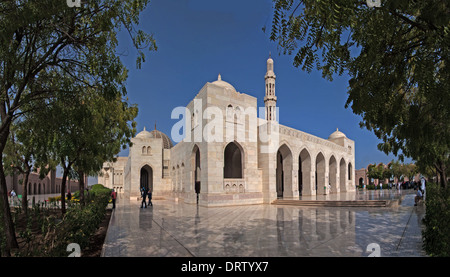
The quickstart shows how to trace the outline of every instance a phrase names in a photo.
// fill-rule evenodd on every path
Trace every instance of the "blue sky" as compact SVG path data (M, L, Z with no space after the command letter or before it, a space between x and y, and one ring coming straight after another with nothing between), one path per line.
M156 121L157 129L169 135L173 126L178 120L171 119L171 112L175 107L187 105L194 97L206 82L216 81L219 72L224 80L233 85L239 92L249 94L258 98L258 107L264 107L264 77L266 70L266 62L270 51L274 62L274 69L277 76L276 85L276 94L278 101L280 123L325 139L338 128L355 142L356 154L355 169L366 167L368 163L388 162L396 158L392 155L386 155L377 149L379 141L373 133L359 127L360 117L344 107L347 97L348 76L336 76L332 82L322 79L320 72L315 71L308 73L292 66L293 56L279 54L276 43L269 40L272 16L272 2L268 0L153 0L141 16L139 28L154 35L158 48L157 52L146 52L146 61L139 70L135 67L136 53L127 34L121 33L118 53L124 53L121 59L130 70L127 85L129 102L138 104L139 113L136 119L138 133L144 128L153 129ZM120 156L128 156L128 150L120 152ZM261 30L265 25L266 33Z

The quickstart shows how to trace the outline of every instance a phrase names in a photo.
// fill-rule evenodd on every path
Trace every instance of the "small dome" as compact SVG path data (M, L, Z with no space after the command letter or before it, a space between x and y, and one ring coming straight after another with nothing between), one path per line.
M342 138L342 137L346 138L346 135L340 131L339 131L337 127L336 131L331 134L328 139L333 139Z
M157 130L154 130L150 132L152 138L162 138L163 140L163 148L165 149L169 149L173 147L173 144L171 140L167 135L162 132Z
M211 83L221 87L231 89L234 91L236 91L236 90L232 85L227 82L226 82L221 79L221 75L219 73L218 78L219 79Z
M144 127L144 130L137 134L136 137L137 138L152 138L151 133L145 130L147 129Z

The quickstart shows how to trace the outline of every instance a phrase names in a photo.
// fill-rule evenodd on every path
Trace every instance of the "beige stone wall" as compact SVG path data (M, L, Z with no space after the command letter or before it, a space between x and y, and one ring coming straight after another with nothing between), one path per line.
M128 157L117 157L116 162L108 162L104 163L103 168L99 177L98 178L98 182L108 188L113 189L113 188L118 192L124 192L125 190L124 186L125 182L125 166L128 160Z

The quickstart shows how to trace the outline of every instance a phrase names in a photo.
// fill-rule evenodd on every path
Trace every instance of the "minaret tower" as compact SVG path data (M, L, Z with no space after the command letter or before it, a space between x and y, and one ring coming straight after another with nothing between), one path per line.
M270 56L270 54L269 53L269 58L267 61L267 71L265 77L265 95L264 99L265 107L265 119L268 121L277 121L276 114L276 106L277 98L275 95L275 82L276 76L273 69L273 60Z

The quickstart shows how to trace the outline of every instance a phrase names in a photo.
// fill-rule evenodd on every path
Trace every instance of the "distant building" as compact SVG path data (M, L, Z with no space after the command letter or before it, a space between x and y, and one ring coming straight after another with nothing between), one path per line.
M28 180L27 191L28 195L55 194L61 192L62 177L56 177L56 171L52 171L41 180L38 173L30 173ZM7 190L9 191L13 189L17 195L23 195L23 190L22 181L24 177L22 174L15 174L11 176L6 176ZM79 190L79 184L77 180L66 180L66 192L70 191L74 192ZM85 180L85 186L87 186L87 177Z
M366 185L371 184L375 184L377 185L381 183L383 184L394 183L398 183L398 180L399 181L397 177L389 179L387 178L382 180L376 179L371 179L367 176L368 172L368 169L371 164L369 164L366 168L362 168L357 170L355 170L355 186ZM409 180L409 177L405 176L403 177L403 181L413 181L418 182L420 179L422 175L418 173L414 176L413 180ZM390 163L389 163L383 166L386 168L388 167Z

